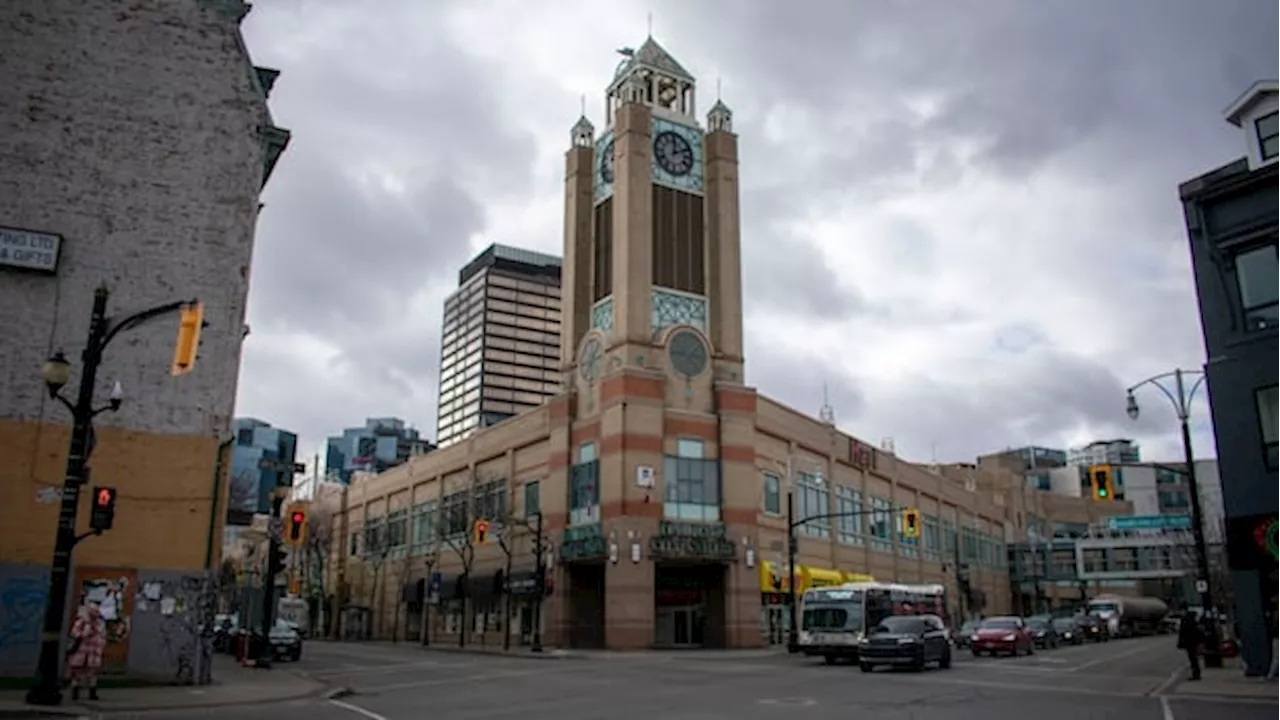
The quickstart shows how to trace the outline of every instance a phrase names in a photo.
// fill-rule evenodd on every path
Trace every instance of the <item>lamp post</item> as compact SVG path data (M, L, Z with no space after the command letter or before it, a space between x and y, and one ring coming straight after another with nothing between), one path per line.
M75 403L68 400L60 393L70 380L71 364L60 350L44 363L41 374L49 395L67 408L72 416L72 428L53 553L39 658L32 686L25 697L28 704L52 706L62 702L60 654L72 553L77 543L89 534L76 536L76 529L80 489L88 480L87 462L94 445L92 420L102 412L119 410L123 401L123 389L118 381L113 385L107 405L94 408L97 375L106 347L118 334L159 316L177 311L198 301L180 301L145 310L116 321L107 316L109 290L103 284L95 290L87 341L81 357L83 364Z
M1178 368L1173 371L1154 376L1137 383L1128 389L1126 412L1131 419L1137 421L1140 411L1134 392L1145 385L1153 385L1166 396L1174 407L1180 426L1187 480L1191 503L1192 527L1201 601L1205 617L1210 617L1213 606L1211 580L1206 542L1203 529L1204 521L1194 459L1189 420L1192 404L1196 393L1205 381L1206 376L1203 371L1188 371ZM1206 645L1205 660L1206 667L1222 667L1222 659L1218 625L1216 617L1210 623L1209 641ZM1188 376L1199 376L1188 389L1186 381ZM1172 377L1174 382L1174 389L1167 388L1165 382Z

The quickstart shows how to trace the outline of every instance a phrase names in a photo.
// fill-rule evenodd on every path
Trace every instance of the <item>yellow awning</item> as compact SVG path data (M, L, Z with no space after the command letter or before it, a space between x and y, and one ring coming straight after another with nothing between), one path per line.
M871 575L846 572L830 569L797 565L796 569L796 591L799 595L811 588L836 585L848 582L869 582L875 580ZM776 567L774 563L762 560L759 564L759 575L760 589L762 593L788 592L790 585L786 576L786 566Z
M809 567L800 568L801 584L797 589L802 591L818 587L830 586L842 584L845 580L844 574L838 570Z

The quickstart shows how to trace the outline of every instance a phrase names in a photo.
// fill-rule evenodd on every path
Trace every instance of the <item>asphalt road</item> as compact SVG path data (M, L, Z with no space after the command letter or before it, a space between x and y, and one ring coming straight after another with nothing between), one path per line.
M729 653L602 654L554 661L425 651L407 645L311 643L298 670L352 690L352 694L339 700L140 714L136 717L178 720L215 717L230 720L276 720L299 717L309 720L497 720L518 718L568 720L691 720L795 717L801 712L806 720L846 719L852 715L877 720L1104 720L1274 720L1276 704L1229 700L1192 700L1163 694L1173 685L1182 660L1169 637L1162 637L1041 651L1032 657L980 660L960 652L951 670L918 673L884 670L867 675L850 666L831 666L785 654Z

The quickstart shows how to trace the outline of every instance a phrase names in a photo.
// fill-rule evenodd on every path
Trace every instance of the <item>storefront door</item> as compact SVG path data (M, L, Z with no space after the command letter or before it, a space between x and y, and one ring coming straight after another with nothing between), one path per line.
M707 608L705 604L689 606L666 606L657 608L656 621L656 645L670 647L702 647L706 641Z

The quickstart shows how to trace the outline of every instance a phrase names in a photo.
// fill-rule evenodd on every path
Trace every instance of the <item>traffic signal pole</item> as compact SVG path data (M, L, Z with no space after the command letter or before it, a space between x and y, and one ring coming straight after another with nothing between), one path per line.
M272 661L272 647L270 641L270 631L274 625L276 600L276 578L282 569L279 556L283 531L279 533L274 532L274 528L278 528L284 501L278 475L277 485L272 497L271 510L269 522L267 568L263 582L261 614L262 618L261 631L261 641L255 666L261 668L270 668Z
M903 536L917 539L920 534L919 511L915 508L866 509L844 512L818 514L796 519L794 513L794 491L788 487L787 498L787 549L789 618L789 635L787 644L789 653L799 652L799 613L795 577L797 548L798 544L796 533L798 528L811 522L834 519L858 517L880 513L890 515L898 511L903 514Z
M62 702L61 646L66 610L72 552L77 543L95 532L76 535L80 489L88 480L87 461L93 449L92 421L100 412L119 410L123 400L114 392L108 405L94 409L97 373L108 345L120 332L137 326L151 319L197 304L196 300L176 302L154 307L114 321L106 314L110 291L101 284L95 291L86 344L81 356L83 363L76 400L74 404L59 393L69 369L66 359L60 352L46 364L45 381L50 397L60 402L70 411L73 422L52 559L39 657L33 683L26 696L26 702L33 705L56 706ZM55 379L49 365L61 365L61 377Z

